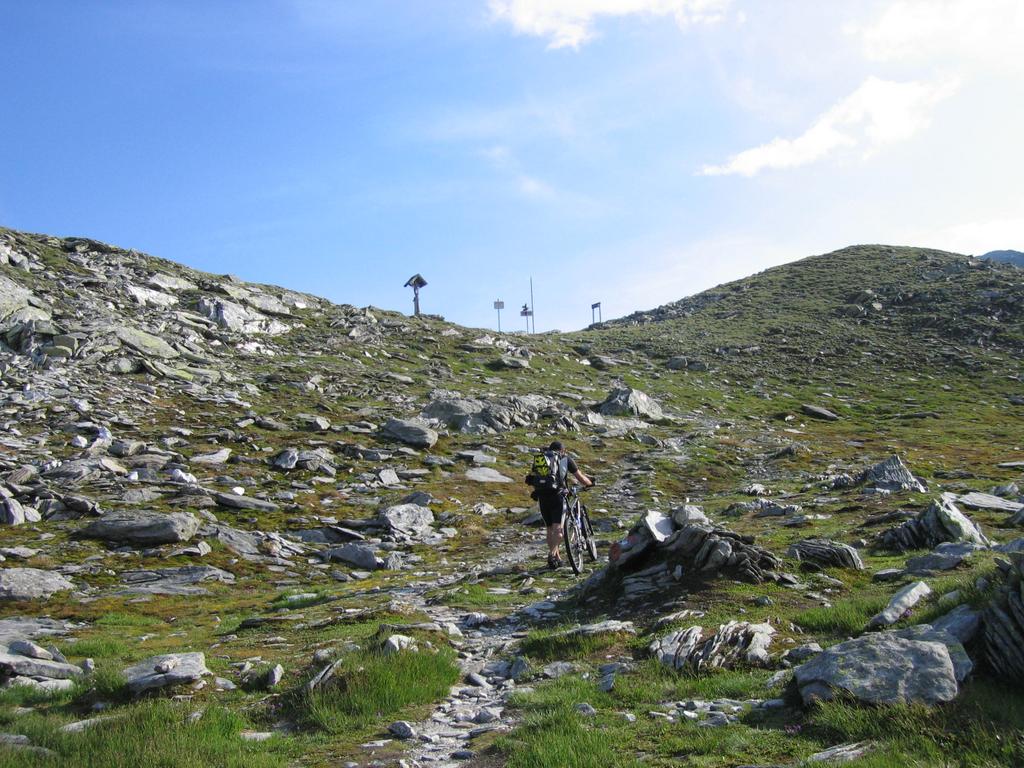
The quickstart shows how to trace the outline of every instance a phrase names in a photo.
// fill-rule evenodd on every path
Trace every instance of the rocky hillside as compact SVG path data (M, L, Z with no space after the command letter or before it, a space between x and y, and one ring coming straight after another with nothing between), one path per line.
M1024 352L1024 283L1019 272L1008 265L934 250L881 246L856 246L777 267L670 304L605 323L604 328L624 328L664 323L656 333L646 329L623 337L626 345L642 344L654 354L670 355L675 347L694 348L709 354L750 354L773 359L772 366L799 365L838 358L847 363L880 355L889 357L886 363L916 365L923 355L933 364L975 365L973 348L986 348L1017 356Z
M1024 762L1022 534L1024 283L1017 268L931 251L860 246L781 267L667 306L575 334L501 335L370 308L339 306L314 296L211 274L93 241L0 230L0 748L2 765L447 766L797 765L806 760L850 759L865 765L933 764L959 754L967 766ZM599 487L587 494L599 547L580 575L545 567L544 534L522 480L535 450L556 437L565 442Z

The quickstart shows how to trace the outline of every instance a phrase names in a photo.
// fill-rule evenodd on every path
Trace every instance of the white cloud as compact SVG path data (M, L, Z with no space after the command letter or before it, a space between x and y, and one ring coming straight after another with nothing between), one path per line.
M518 188L522 195L529 198L544 200L550 200L555 198L556 194L555 189L542 180L527 174L519 174L517 179L518 183Z
M529 199L541 201L549 201L557 198L558 194L554 187L541 179L524 171L510 148L504 145L496 145L480 150L479 155L489 162L498 172L511 179L517 192L522 196Z
M489 4L493 17L509 22L517 33L549 38L549 48L578 48L594 36L594 21L601 17L619 17L635 15L654 16L672 16L680 27L701 23L713 23L722 19L732 0L490 0Z
M979 255L989 251L1005 249L1024 250L1024 201L1020 201L1016 214L1012 212L997 218L963 222L929 231L918 231L910 233L906 239L908 243L960 253Z
M847 32L860 36L865 55L873 61L939 61L958 68L969 64L993 65L1000 68L1024 69L1024 4L1019 0L899 0L890 5L873 23L862 26L849 26Z
M941 83L895 82L869 77L857 90L822 114L804 133L793 139L777 138L765 144L740 152L721 165L709 165L700 170L701 175L740 175L750 177L766 169L783 169L806 165L842 148L861 149L867 156L883 145L908 139L928 125L932 108L955 91L958 85L956 81Z

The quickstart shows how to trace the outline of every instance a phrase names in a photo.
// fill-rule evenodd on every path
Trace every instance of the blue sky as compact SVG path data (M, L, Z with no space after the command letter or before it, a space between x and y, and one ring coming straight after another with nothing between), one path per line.
M515 328L534 276L538 330L579 328L590 321L590 302L601 301L606 319L659 304L786 261L860 242L924 245L971 253L1024 246L1024 159L1019 138L1024 132L1024 5L1014 0L850 0L840 3L752 0L418 0L365 3L301 0L133 2L0 0L0 93L0 224L30 231L93 237L215 272L317 293L334 301L408 310L412 300L402 283L414 272L424 273L423 308L465 325L494 326L493 300L505 300L504 326Z

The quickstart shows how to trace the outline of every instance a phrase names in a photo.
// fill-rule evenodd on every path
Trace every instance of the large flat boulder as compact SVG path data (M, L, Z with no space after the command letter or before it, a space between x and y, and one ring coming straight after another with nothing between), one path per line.
M178 352L162 338L130 326L122 326L114 328L114 335L124 344L149 357L164 359L171 359L179 356Z
M151 657L139 663L126 668L123 672L129 692L133 695L137 696L150 691L192 683L212 674L205 664L205 655L199 652L168 654Z
M376 555L374 549L367 545L354 543L348 543L330 549L325 553L328 559L346 563L360 569L373 571L383 567L383 562Z
M199 527L199 520L190 513L179 512L168 514L153 512L139 512L120 511L109 513L98 519L92 521L77 532L80 537L134 545L151 546L188 541L195 535Z
M69 680L80 676L84 673L80 667L67 663L12 653L0 652L0 677L24 677Z
M866 635L831 647L794 670L795 680L805 704L848 695L864 703L879 704L920 703L931 705L952 701L960 690L948 648L943 642L901 638L890 632Z
M0 320L6 319L18 310L29 306L29 301L33 296L32 292L5 276L0 275Z
M619 387L612 390L606 398L598 407L598 411L604 416L633 416L656 421L664 418L664 414L659 404L641 390L629 387Z
M405 420L392 418L382 428L380 434L384 437L392 439L414 447L425 448L432 448L438 440L438 433L421 420L417 419Z
M208 595L208 590L197 585L206 582L215 582L233 584L236 578L233 573L211 566L194 565L169 568L126 571L119 576L126 587L115 594Z
M20 640L63 635L68 631L68 625L63 621L46 618L22 617L0 618L0 650L5 650L13 643Z
M32 568L5 568L0 570L0 601L7 600L21 601L48 598L57 592L74 589L74 585L59 573Z
M434 522L434 516L431 510L427 507L416 504L407 503L389 506L383 509L378 513L377 522L389 530L409 535L418 535L429 531Z
M276 503L253 497L232 493L215 492L212 496L215 502L220 506L231 509L256 511L266 513L275 511L279 508Z
M470 480L487 483L509 483L514 481L491 467L473 467L466 471L465 477Z
M1024 504L1001 498L992 494L977 492L971 492L958 497L959 503L971 509L984 509L1014 513L1018 513L1024 510Z

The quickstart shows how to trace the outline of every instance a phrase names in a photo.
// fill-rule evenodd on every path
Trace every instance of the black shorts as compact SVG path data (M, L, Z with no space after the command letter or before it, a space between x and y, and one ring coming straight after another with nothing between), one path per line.
M541 514L545 522L548 526L561 524L562 520L564 505L564 498L561 494L555 493L545 493L538 496L538 502Z

